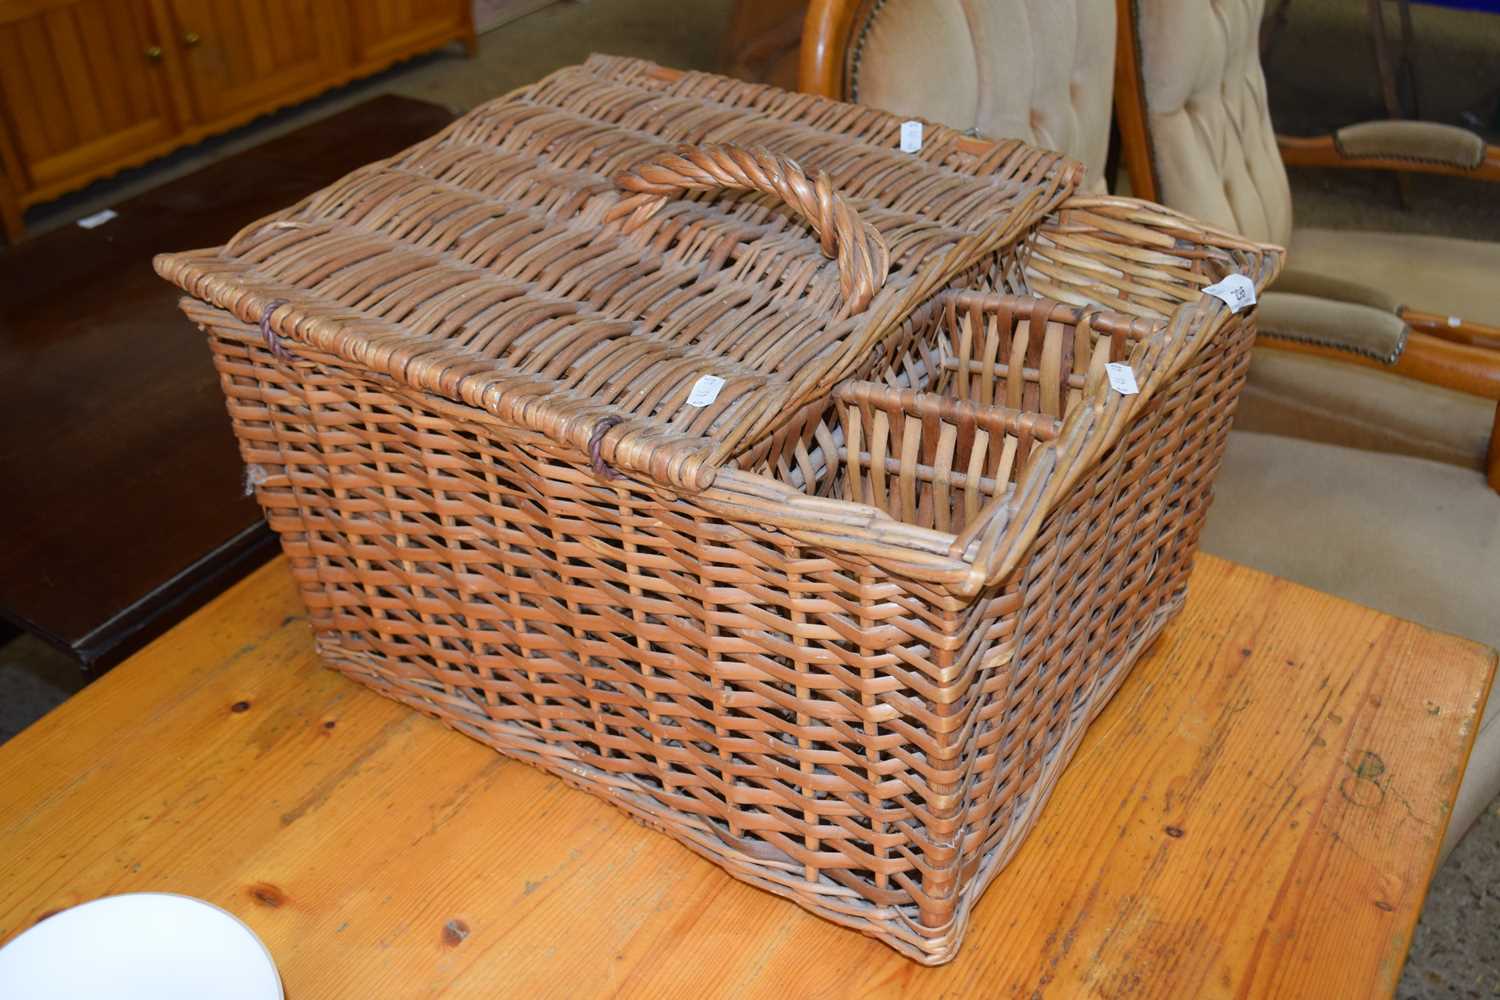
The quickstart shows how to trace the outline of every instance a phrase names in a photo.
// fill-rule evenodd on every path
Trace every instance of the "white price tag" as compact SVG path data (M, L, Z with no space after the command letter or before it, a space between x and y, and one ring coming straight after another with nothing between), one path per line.
M1243 275L1233 274L1214 285L1207 286L1203 291L1224 302L1235 314L1255 304L1256 300L1254 284Z
M111 209L106 209L78 220L77 225L85 229L93 229L118 217L118 213Z
M1107 363L1105 367L1107 376L1111 387L1123 395L1131 395L1138 394L1139 390L1133 370L1128 363Z
M922 149L923 139L923 125L921 121L911 120L902 123L900 129L900 150L907 153L916 153Z
M696 381L686 401L688 405L699 408L711 405L717 398L720 391L725 384L725 379L712 375L704 375Z

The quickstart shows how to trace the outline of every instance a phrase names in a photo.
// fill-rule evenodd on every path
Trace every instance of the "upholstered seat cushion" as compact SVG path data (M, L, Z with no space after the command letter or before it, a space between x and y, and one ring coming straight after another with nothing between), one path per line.
M1112 107L1116 18L1113 0L903 0L870 5L867 21L856 25L850 42L848 99L906 115L918 116L994 139L1016 138L1064 153L1087 166L1086 188L1103 193Z
M1491 401L1418 382L1375 369L1264 346L1255 351L1235 422L1235 428L1441 462L1475 470L1483 468L1496 403Z
M1469 321L1500 327L1500 243L1415 234L1300 228L1292 232L1288 261L1296 270L1321 274L1378 289L1402 305L1427 312L1458 316Z
M1416 458L1378 454L1343 447L1239 430L1232 432L1201 542L1204 550L1387 613L1494 646L1500 646L1500 500L1477 471ZM1500 723L1496 723L1497 698L1482 725L1450 824L1445 852L1500 790Z

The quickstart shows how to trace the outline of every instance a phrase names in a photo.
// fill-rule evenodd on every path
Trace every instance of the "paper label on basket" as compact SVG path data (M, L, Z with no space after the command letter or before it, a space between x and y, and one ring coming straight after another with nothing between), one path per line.
M1223 301L1232 311L1236 313L1255 304L1256 300L1254 284L1243 275L1233 274L1216 284L1205 287L1203 291Z
M922 149L923 141L923 125L921 121L911 120L902 123L900 129L900 150L907 153L916 153Z
M109 208L77 220L77 226L86 229L92 229L104 224L118 217L118 213Z
M1132 368L1127 363L1107 363L1105 367L1110 386L1123 395L1131 395L1138 394L1139 388Z
M704 375L696 381L686 401L688 405L699 408L711 405L717 398L720 391L725 384L725 379L712 375Z

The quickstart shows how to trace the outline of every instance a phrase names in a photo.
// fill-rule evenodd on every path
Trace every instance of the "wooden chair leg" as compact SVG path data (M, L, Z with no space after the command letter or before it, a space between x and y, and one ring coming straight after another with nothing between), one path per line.
M24 225L21 208L7 187L4 178L0 176L0 229L3 233L6 241L11 245L17 244L24 234Z
M1396 191L1398 207L1404 211L1409 210L1411 206L1411 181L1409 175L1403 172L1398 171L1391 174Z
M1421 119L1421 104L1415 62L1415 37L1411 14L1410 0L1396 0L1401 36L1400 70L1406 85L1410 111L1409 118Z
M1387 117L1397 119L1403 117L1398 96L1394 70L1389 51L1389 39L1386 32L1383 14L1383 0L1367 0L1367 18L1375 64Z
M1136 0L1116 0L1117 21L1115 91L1115 117L1120 136L1120 156L1128 177L1132 196L1147 201L1160 201L1152 159L1143 86L1139 68L1136 40Z
M1279 0L1269 16L1264 19L1261 26L1259 43L1262 66L1264 67L1269 61L1275 46L1288 17L1288 9L1292 0Z
M13 245L19 242L24 232L23 209L20 193L23 187L24 169L20 161L19 152L13 144L10 132L0 125L0 232L8 243Z
M1495 417L1487 455L1487 477L1490 487L1500 494L1500 403L1497 403Z
M477 26L474 19L473 4L465 3L467 12L465 16L464 30L459 40L467 57L471 59L477 56L478 50Z
M1402 308L1399 315L1413 330L1455 343L1484 348L1500 352L1500 328L1470 321L1457 317L1450 317L1406 308Z
M1382 97L1388 119L1400 119L1404 117L1400 101L1395 68L1389 47L1390 41L1385 25L1383 7L1386 0L1367 0L1367 16L1373 54ZM1399 206L1404 210L1410 206L1409 179L1399 171L1392 175Z

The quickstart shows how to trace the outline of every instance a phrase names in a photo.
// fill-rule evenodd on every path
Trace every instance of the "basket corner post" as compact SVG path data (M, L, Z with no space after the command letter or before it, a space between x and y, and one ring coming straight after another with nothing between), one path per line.
M928 753L927 842L923 849L927 864L922 871L921 892L917 898L919 923L933 948L932 962L940 963L950 959L956 943L950 940L958 915L958 905L962 895L959 874L964 866L962 857L965 790L965 752L973 730L966 724L970 699L965 696L974 679L970 670L963 669L954 650L938 650L938 686L934 692L929 723L933 749ZM962 635L964 616L957 616L944 631L953 636Z

